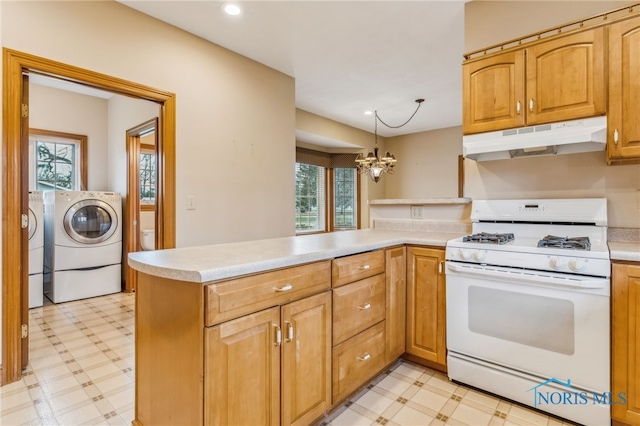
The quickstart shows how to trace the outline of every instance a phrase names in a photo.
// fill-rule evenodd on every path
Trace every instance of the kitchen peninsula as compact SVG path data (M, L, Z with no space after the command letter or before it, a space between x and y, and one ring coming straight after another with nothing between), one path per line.
M129 254L129 264L140 272L136 300L136 425L176 424L309 424L356 391L406 351L436 368L444 369L444 247L447 240L461 236L465 232L419 232L366 229L360 230Z

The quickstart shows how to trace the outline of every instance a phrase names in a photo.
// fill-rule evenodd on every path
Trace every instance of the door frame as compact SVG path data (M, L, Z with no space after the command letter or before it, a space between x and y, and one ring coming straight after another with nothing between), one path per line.
M156 117L126 131L127 163L127 200L125 212L125 222L129 225L124 229L126 237L124 247L124 253L125 257L131 252L135 252L140 250L140 186L140 154L141 150L140 141L140 134L153 128L155 131L155 138L154 149L157 160L159 157L158 146L159 142L158 131L159 121ZM123 265L124 269L125 285L124 292L134 292L137 287L137 273L134 269L127 265ZM157 192L156 194L156 203L153 207L155 213L159 200ZM156 182L158 177L157 169L156 171ZM159 245L155 240L155 247ZM154 221L154 230L157 228ZM157 237L157 230L154 235Z
M175 247L175 156L176 98L175 94L114 77L3 47L3 132L2 155L3 165L2 188L2 385L21 379L22 373L21 365L22 351L22 317L25 313L23 305L23 273L27 265L21 254L29 248L20 224L23 211L20 204L25 204L28 196L28 180L24 171L28 164L28 150L21 146L21 134L23 130L21 102L24 91L22 82L23 74L41 74L135 98L156 102L160 105L158 156L157 194L163 195L157 198L156 219L158 249Z

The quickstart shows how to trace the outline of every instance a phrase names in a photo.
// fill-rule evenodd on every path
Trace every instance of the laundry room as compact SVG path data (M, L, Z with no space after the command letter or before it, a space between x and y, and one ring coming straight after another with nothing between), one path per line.
M156 103L103 91L58 79L31 74L29 78L29 202L30 206L29 235L29 308L118 292L123 289L126 276L122 261L128 234L125 225L129 173L140 175L143 157L139 158L138 164L129 160L129 155L139 156L142 152L139 147L132 153L128 152L128 140L145 141L144 168L148 181L155 185L155 176L147 177L155 171L155 153L148 143L155 130L147 125L143 134L137 134L131 139L131 129L139 128L142 123L154 123L159 114L159 107ZM154 228L154 187L151 192L145 191L145 201L136 203L137 209L134 219L144 229L152 232ZM130 170L132 162L136 167Z

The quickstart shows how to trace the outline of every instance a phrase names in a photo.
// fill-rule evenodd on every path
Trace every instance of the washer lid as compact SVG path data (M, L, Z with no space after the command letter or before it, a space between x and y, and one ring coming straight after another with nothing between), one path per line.
M85 244L99 244L109 239L115 232L118 225L117 215L115 211L109 204L99 200L93 199L87 199L79 202L70 207L66 213L64 219L64 229L71 238L77 242Z

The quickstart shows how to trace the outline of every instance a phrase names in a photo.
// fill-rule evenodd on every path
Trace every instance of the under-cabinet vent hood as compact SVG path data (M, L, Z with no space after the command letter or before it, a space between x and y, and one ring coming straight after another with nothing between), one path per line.
M505 159L532 156L574 153L597 151L603 151L606 146L606 116L596 117L500 131L463 136L463 157L480 161Z

